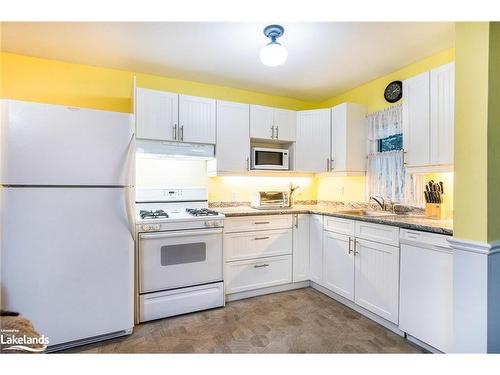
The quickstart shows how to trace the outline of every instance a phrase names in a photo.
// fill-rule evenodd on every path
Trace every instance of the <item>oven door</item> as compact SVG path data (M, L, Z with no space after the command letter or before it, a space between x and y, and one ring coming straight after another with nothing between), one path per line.
M218 229L207 229L149 233L140 233L139 238L139 285L140 293L144 293L196 285L218 281L222 281L222 264L223 260L222 249L222 228Z

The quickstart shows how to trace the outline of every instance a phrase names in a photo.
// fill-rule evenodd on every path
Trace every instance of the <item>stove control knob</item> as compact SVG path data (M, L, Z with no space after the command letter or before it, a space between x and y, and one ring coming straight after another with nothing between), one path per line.
M211 227L212 226L210 221L205 221L205 226L207 227Z
M156 230L160 230L161 226L158 224L154 226L155 231Z
M142 229L145 231L149 231L150 230L150 226L146 224L142 226Z

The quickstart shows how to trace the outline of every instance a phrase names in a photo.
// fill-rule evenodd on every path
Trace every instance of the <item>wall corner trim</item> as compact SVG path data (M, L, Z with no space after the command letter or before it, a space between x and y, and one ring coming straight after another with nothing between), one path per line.
M448 239L448 241L454 250L459 250L489 256L500 252L500 241L495 241L490 243L486 243L474 241L459 239L454 237Z

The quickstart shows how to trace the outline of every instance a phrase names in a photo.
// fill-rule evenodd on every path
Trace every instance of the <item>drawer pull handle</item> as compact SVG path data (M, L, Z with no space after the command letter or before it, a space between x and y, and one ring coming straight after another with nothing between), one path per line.
M258 268L267 267L270 265L268 264L258 264L253 266L255 267L253 268Z
M258 225L259 224L270 224L270 222L268 221L262 221L260 222L255 222L253 223Z
M257 237L253 239L255 240L263 240L271 238L268 236L264 237Z

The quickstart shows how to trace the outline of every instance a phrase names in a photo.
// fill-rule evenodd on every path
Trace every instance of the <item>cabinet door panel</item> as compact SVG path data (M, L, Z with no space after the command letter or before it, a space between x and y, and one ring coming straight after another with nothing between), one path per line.
M309 251L310 243L309 245L310 235L310 215L304 214L294 215L293 242L293 281L296 282L309 280Z
M354 300L354 255L350 247L350 237L343 235L330 232L324 230L323 249L323 272L324 286L330 290L352 301Z
M250 135L252 138L265 139L273 139L273 131L272 127L274 126L274 109L270 107L254 105L250 105Z
M296 112L291 110L281 109L274 108L274 113L275 139L282 141L293 142L296 138Z
M387 245L365 240L356 239L355 250L356 250L355 263L355 303L391 322L398 324L399 286L399 248L394 246Z
M216 103L214 99L196 97L184 95L180 95L179 100L179 126L180 141L186 142L216 144Z
M176 127L178 123L178 94L153 90L138 88L137 91L136 117L136 137L141 139L164 140L171 141L176 139Z
M311 215L310 220L310 255L309 276L310 280L318 284L323 285L323 216L321 215Z
M295 170L309 172L325 172L329 164L330 154L330 109L319 109L321 110L301 111L297 112L297 127L295 149Z
M249 115L249 105L222 101L217 101L217 132L216 155L217 171L228 171L235 172L247 170L249 166L250 154Z
M430 92L431 102L430 115L430 159L430 163L439 165L444 164L453 164L454 121L454 63L450 63L430 71Z
M407 167L425 166L430 163L430 92L429 71L406 80L403 83L404 98L402 112L403 110L403 134L404 150L406 153L406 158Z

